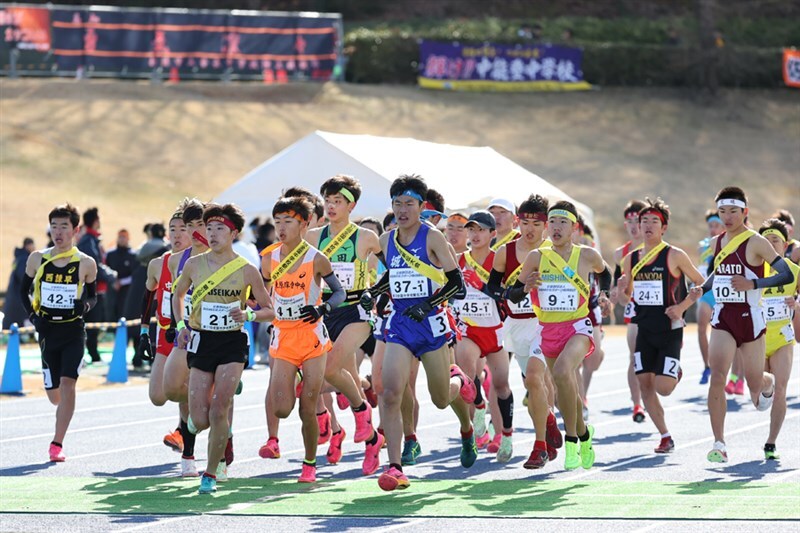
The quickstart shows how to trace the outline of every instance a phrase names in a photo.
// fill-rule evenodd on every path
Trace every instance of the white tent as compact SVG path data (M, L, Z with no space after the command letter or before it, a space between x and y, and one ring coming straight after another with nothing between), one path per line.
M430 187L437 190L445 197L448 211L486 206L491 199L499 197L518 203L530 193L540 194L554 201L563 199L573 202L593 228L593 210L576 201L563 191L488 147L468 147L427 142L414 139L342 134L316 131L290 146L260 165L219 195L214 201L236 203L244 210L247 220L271 213L271 208L283 190L292 186L302 186L317 194L323 181L335 174L348 174L357 178L362 186L362 195L353 213L356 217L372 215L381 219L390 208L389 185L399 174L420 174Z

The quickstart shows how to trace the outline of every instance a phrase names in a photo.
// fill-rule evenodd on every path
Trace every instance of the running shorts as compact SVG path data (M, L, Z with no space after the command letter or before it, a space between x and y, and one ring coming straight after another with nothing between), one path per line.
M298 327L281 329L274 327L272 335L269 350L270 355L275 358L284 360L299 368L304 361L318 357L330 351L332 344L325 323L321 320L306 327Z
M42 324L39 328L39 343L41 351L42 372L45 389L52 390L60 388L61 376L77 380L82 368L86 341L86 333L83 321L79 320L65 323L58 323L48 322L42 319Z
M795 334L792 321L780 323L775 323L775 327L770 326L773 323L768 323L766 334L766 357L768 358L781 348L788 345L793 345L795 341Z
M387 320L385 342L399 344L406 347L413 355L419 359L425 354L439 349L446 344L453 334L446 309L440 308L428 316L423 322L418 322L394 310Z
M766 323L763 312L762 307L738 306L734 306L723 304L717 304L714 308L711 323L712 328L725 331L731 334L735 340L738 347L745 343L752 342L764 335L766 331Z
M683 342L683 327L663 332L650 332L639 327L636 339L634 355L634 369L636 374L649 373L667 376L677 379L680 368L680 353Z
M590 342L590 347L584 357L588 357L593 353L595 348L591 321L588 316L580 319L556 323L542 323L541 340L541 348L545 357L550 358L557 358L564 349L568 341L575 335L582 335L587 337Z
M373 315L366 312L358 303L336 308L324 317L324 320L330 339L335 342L347 326L354 323L368 322L371 329L374 319Z
M221 332L211 331L193 330L191 333L192 337L187 348L187 359L189 368L195 368L202 371L214 373L219 366L232 363L240 363L244 365L248 364L250 339L246 331L225 331Z

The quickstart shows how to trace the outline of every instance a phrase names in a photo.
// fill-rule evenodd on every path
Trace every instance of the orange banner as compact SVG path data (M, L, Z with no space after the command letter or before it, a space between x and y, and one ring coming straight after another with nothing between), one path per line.
M784 81L787 86L800 88L800 50L790 49L784 49L783 62L783 73Z
M50 50L50 14L48 8L22 7L8 7L0 10L0 26L4 26L4 40L8 43L14 43L19 49L46 52Z

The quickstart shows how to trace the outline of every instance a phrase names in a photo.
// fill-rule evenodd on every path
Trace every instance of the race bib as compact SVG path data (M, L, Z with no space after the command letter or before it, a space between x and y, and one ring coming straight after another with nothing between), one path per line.
M515 303L510 300L507 300L507 303L509 311L514 314L530 314L534 313L530 293L527 293L522 301Z
M342 286L347 291L353 289L355 282L355 263L336 263L332 263L332 268L336 277ZM326 282L324 287L328 288Z
M791 319L791 314L789 308L785 303L785 297L782 296L778 297L766 297L762 299L765 318L767 322L774 322L787 320Z
M390 270L390 284L391 294L393 298L401 299L418 298L427 298L429 295L428 282L427 278L410 268L398 268Z
M576 311L578 307L578 291L569 283L543 283L539 289L539 294L540 306L544 311L557 312L567 312Z
M191 294L187 293L184 297L184 317L187 317L191 315L192 309L191 298Z
M629 319L633 318L635 315L635 305L633 301L629 301L626 305L624 311L624 318Z
M469 318L492 318L495 308L494 300L481 293L473 292L471 289L467 294L465 299L463 300L459 311L462 316Z
M243 324L232 319L230 315L231 310L240 308L240 304L238 301L229 303L213 303L204 301L201 305L201 329L208 331L231 331L240 329Z
M746 296L745 292L735 290L732 286L732 276L720 275L714 275L713 288L712 287L714 298L717 303L746 303Z
M275 310L276 316L278 320L295 321L300 319L300 309L306 305L306 299L303 293L290 297L284 297L276 294L274 297Z
M434 337L439 337L451 331L449 319L446 310L442 309L435 315L428 318L428 320L432 333Z
M171 296L169 292L163 290L161 301L160 313L163 318L171 318Z
M187 352L192 353L196 353L199 346L200 338L200 332L193 330L190 333L189 341L186 348Z
M51 309L70 309L74 307L74 302L77 298L77 284L68 284L41 282L41 298L42 306Z
M659 280L634 280L634 299L638 305L647 306L663 306L663 283Z

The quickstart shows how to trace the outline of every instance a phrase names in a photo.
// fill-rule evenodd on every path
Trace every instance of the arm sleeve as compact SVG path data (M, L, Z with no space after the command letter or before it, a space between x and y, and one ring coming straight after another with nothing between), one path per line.
M463 274L459 269L458 273L461 279L460 284L461 282L461 288L453 295L453 300L462 300L466 298L467 292L466 284L464 283Z
M615 268L613 276L613 281L615 285L619 279L622 275L622 271L621 267L618 263L615 267Z
M97 282L93 281L85 284L84 290L85 290L84 294L86 298L85 301L85 312L87 312L95 306L97 302Z
M20 296L21 302L25 310L27 315L31 315L34 311L30 297L30 291L33 284L34 278L30 277L26 274L24 274L20 287Z
M788 265L783 257L778 256L770 265L771 268L777 272L769 277L756 279L754 284L756 289L761 289L771 287L777 287L791 283L793 279L792 273Z
M711 290L713 286L714 275L712 272L704 282L701 287L702 287L703 291L704 294Z
M435 294L430 297L426 300L432 307L439 305L452 297L462 289L464 284L461 275L460 270L456 268L445 273L447 280L444 286Z
M331 309L335 309L342 303L345 301L346 294L338 279L332 271L331 273L323 277L324 281L327 283L331 290L331 295L327 300L328 305L329 303Z
M141 324L143 326L148 326L152 317L152 313L153 307L152 305L154 297L156 291L152 291L145 288L142 301Z
M604 291L607 295L611 287L612 280L612 276L609 270L607 264L603 271L598 275L598 279L600 291Z
M380 295L389 291L389 271L387 270L374 286L370 287L368 290L373 297L376 297Z
M376 257L381 263L385 267L387 266L386 263L385 257L382 251L381 251L374 255L376 256Z
M513 286L507 289L505 297L513 303L517 304L524 300L526 293L524 290L524 284L518 279Z
M493 268L490 273L488 281L484 286L482 291L496 301L501 301L503 298L503 293L502 280L504 273L498 271Z

